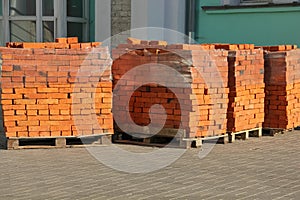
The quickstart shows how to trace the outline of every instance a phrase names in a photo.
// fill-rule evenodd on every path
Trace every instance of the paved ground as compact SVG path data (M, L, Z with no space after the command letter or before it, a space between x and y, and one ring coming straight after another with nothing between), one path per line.
M148 174L131 174L117 171L107 167L96 159L85 149L33 150L11 151L0 150L0 199L250 199L300 199L300 131L274 137L252 138L247 141L239 141L233 144L223 145L216 145L212 152L201 161L198 157L199 149L188 150L183 156L170 166ZM137 152L152 151L152 148L129 146L118 146L124 149Z

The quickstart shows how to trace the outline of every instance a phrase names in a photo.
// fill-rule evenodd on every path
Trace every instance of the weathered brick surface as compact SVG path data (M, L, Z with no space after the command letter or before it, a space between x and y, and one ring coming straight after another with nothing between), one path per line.
M1 102L3 110L4 122L4 126L6 130L6 137L47 137L70 136L102 134L104 133L113 134L112 104L108 99L112 99L112 84L110 80L110 58L107 47L92 48L91 42L89 48L79 49L59 49L39 48L44 46L39 43L23 43L20 47L32 47L30 48L0 48L3 63L1 83L2 89L2 95ZM75 45L76 39L70 37L69 42ZM67 38L56 40L59 42L67 42ZM70 47L70 43L64 43ZM94 125L99 123L99 127ZM7 45L12 47L12 44Z

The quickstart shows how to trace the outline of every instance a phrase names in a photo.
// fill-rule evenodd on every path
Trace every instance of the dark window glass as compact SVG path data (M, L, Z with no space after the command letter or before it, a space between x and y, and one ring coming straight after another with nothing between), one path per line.
M83 24L81 23L68 22L67 27L67 36L70 37L78 37L79 41L82 42L83 38Z
M43 10L42 9L43 16L54 16L54 4L53 0L43 0L42 4Z
M14 42L35 42L36 40L36 25L35 21L11 21L10 24L10 33L11 41Z
M74 17L83 17L83 5L84 1L82 0L67 0L67 16Z
M53 42L54 40L54 22L50 22L46 21L48 22L43 22L43 41L46 42Z
M0 1L0 16L2 16L2 1Z
M10 0L10 15L13 16L36 16L36 0Z
M0 46L3 46L3 31L0 31ZM2 22L0 19L0 26L2 30Z

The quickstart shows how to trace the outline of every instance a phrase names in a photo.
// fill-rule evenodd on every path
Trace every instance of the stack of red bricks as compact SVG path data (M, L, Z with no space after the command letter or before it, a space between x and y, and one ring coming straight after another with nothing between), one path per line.
M35 48L4 48L0 48L0 60L2 60L2 72L1 85L2 89L1 104L3 109L4 123L7 137L51 137L107 134L113 134L112 103L112 84L110 80L110 68L111 62L109 52L107 48L101 47L90 49L78 49L44 48L40 43L34 43ZM64 41L71 41L71 39L64 39ZM27 44L22 47L29 47Z
M229 89L227 88L228 76L227 53L222 50L212 50L208 52L203 50L203 46L199 45L189 45L183 44L173 45L169 45L164 41L142 41L130 38L128 44L121 44L113 52L114 63L112 69L114 81L114 90L119 93L114 98L114 113L119 116L126 116L126 112L130 113L131 118L135 124L142 126L150 125L160 127L161 125L165 129L171 128L176 129L181 128L187 131L186 137L201 137L217 135L222 135L226 133L226 114L228 102L228 95ZM125 117L121 118L116 118L117 124L123 126L132 123ZM159 109L149 109L156 104L160 104L165 110L166 114L165 118ZM152 121L149 114L150 110L154 113L161 114L155 117ZM127 103L125 100L127 95L130 97ZM152 83L148 83L144 80L153 80Z
M214 50L212 54L216 54L217 50L223 50L223 55L227 54L225 66L226 64L229 75L228 73L228 85L230 89L229 96L229 101L227 115L227 128L228 132L236 132L258 128L261 128L264 121L264 98L265 96L264 91L265 87L264 82L264 65L263 50L254 48L256 47L252 44L203 44L202 46L207 50Z
M300 50L296 49L291 50L287 50L277 51L265 51L265 68L266 76L265 74L266 90L266 107L265 111L266 115L264 124L264 128L272 128L287 129L291 129L300 125L300 101L299 103L300 95L300 62L299 64Z
M227 60L228 52L223 50L218 50L214 49L214 45L212 45L208 48L204 45L187 45L182 48L191 51L193 64L194 68L191 68L192 84L191 83L193 97L191 100L192 102L192 106L195 112L190 112L190 127L191 131L196 130L196 134L190 136L203 137L216 136L225 135L227 128L227 120L226 116L228 105L228 95L229 91L228 82L228 64Z
M231 45L232 49L236 49L229 51L228 61L229 69L229 88L230 86L229 103L227 116L228 122L228 128L227 126L229 132L236 132L258 128L262 128L262 124L264 121L264 100L265 96L264 91L265 87L264 80L264 65L263 50L259 49L254 49L254 45Z

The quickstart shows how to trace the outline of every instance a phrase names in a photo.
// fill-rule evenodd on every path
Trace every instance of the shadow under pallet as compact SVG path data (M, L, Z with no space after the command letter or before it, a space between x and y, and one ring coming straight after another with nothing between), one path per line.
M111 135L90 135L92 136L70 137L50 137L28 138L7 138L7 148L8 150L29 149L42 149L63 148L72 148L81 147L94 146L107 144L111 143Z
M113 137L113 143L129 144L145 146L163 147L178 148L193 148L191 147L197 148L202 146L204 142L215 143L220 143L224 144L228 143L228 134L226 134L215 136L204 137L190 138L186 137L186 130L168 129L164 129L156 135L150 136L146 134L136 133L128 133L120 132L116 133Z

